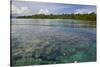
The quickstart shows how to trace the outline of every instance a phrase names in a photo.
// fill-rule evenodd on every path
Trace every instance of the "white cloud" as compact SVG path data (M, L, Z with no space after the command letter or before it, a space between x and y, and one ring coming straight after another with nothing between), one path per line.
M31 10L27 7L23 6L25 7L19 7L15 5L12 4L12 8L11 11L12 9L12 14L21 15L29 15L33 14L32 10Z
M50 14L49 10L45 9L41 9L36 13L39 14L43 14L47 15Z
M17 6L13 5L12 4L12 8L11 11L12 9L12 14L19 14L20 12L20 10Z
M79 13L82 14L89 14L93 12L96 13L96 8L87 8L89 9L83 8L85 9L75 9L77 10L73 13L77 14Z

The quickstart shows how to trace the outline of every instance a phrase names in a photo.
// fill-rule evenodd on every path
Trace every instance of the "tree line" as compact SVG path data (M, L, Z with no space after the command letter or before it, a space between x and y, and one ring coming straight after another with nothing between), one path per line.
M26 18L29 19L27 18L31 19L29 18L38 19L72 19L85 20L96 21L96 14L95 13L87 14L75 14L71 13L73 14L57 14L59 15L53 14L48 15L42 14L38 14L27 16L18 16L15 18Z

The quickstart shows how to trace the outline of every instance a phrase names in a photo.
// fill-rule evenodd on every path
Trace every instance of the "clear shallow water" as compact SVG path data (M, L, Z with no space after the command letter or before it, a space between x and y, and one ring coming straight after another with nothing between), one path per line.
M81 62L96 61L96 30L95 25L86 24L91 21L87 21L73 20L69 19L65 20L66 19L12 19L12 47L13 61L13 65L29 65L46 64L64 63L72 63L78 61L76 62Z

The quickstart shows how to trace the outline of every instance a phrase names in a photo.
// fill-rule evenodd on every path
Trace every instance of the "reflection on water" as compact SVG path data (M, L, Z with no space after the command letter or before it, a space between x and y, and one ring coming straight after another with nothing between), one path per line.
M64 63L76 62L74 61L81 62L96 61L96 30L95 25L91 25L87 23L89 22L93 23L90 21L84 21L76 20L66 19L68 20L62 19L12 19L12 43L13 65L29 65L46 64Z

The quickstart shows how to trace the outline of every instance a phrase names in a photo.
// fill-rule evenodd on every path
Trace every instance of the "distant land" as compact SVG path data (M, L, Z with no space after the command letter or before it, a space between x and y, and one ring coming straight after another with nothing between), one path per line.
M32 19L74 19L83 20L96 21L96 14L95 13L85 14L75 14L71 13L73 14L57 14L59 15L51 14L47 15L43 14L38 14L26 16L18 16L15 18L19 18Z

